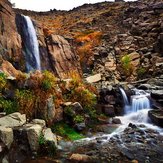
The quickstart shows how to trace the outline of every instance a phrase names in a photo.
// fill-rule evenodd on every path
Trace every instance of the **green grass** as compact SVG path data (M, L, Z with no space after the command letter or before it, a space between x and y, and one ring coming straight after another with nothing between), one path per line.
M77 132L72 128L63 122L56 124L52 127L52 131L65 138L69 140L78 140L84 138L84 136Z

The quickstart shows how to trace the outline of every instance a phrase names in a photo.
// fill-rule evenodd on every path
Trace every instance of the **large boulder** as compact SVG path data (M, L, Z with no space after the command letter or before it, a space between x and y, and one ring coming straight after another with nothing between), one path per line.
M159 110L150 110L148 113L149 116L152 122L157 125L163 127L163 110L161 109L157 109Z
M14 139L13 138L13 130L11 128L3 127L5 126L0 126L0 139L8 148L9 149Z
M72 48L66 39L59 35L51 35L47 37L46 42L48 50L49 56L49 61L50 59L52 69L56 74L57 75L62 78L66 78L71 71L78 73L80 72L80 64L76 55L73 53Z
M56 148L57 146L57 138L55 134L53 134L50 128L47 128L43 130L43 135L46 142L49 142L55 144Z
M10 128L14 127L21 126L26 123L26 115L24 114L18 113L20 112L16 112L11 114L10 114L1 118L0 119L0 126L8 127L12 127Z
M42 128L42 126L37 124L33 125L28 128L29 127L26 128L28 140L29 142L30 148L32 152L38 151L39 147L39 138L41 134Z

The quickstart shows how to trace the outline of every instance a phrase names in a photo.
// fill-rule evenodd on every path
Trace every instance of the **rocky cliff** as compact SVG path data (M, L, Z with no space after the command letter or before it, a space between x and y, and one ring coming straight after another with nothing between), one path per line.
M33 23L37 32L37 36L39 44L39 49L40 53L41 63L42 70L47 70L51 71L56 75L61 78L63 78L68 77L71 72L73 71L77 73L81 73L80 68L80 64L77 57L74 52L72 46L71 47L67 40L61 36L57 35L50 35L46 36L44 33L43 29L37 21L33 20ZM20 14L15 14L15 13L12 8L12 4L6 0L2 0L1 2L0 0L0 12L1 24L0 29L1 33L0 38L0 50L1 60L6 60L10 62L14 67L11 68L14 69L18 69L22 71L26 71L25 64L25 54L24 56L25 51L24 46L26 40L27 40L23 35L22 30L23 26L25 28ZM2 70L6 67L5 62L3 62L1 69ZM11 73L12 76L14 74L12 73ZM7 73L10 74L9 72Z
M1 0L0 3L0 54L1 58L2 58L11 62L15 67L19 69L23 69L23 67L21 63L24 61L24 57L21 54L22 47L21 44L21 40L20 36L17 31L15 20L15 14L13 10L12 9L12 5L6 0Z

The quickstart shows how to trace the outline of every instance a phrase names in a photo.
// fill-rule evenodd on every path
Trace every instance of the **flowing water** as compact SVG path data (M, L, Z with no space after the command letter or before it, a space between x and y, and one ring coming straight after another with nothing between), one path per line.
M26 66L27 72L29 72L33 70L41 70L40 58L39 49L38 39L37 38L36 31L33 24L32 20L29 18L31 17L25 16L24 15L22 16L25 24L24 24L26 28L21 29L23 30L24 39L23 40L24 50L26 62Z
M131 102L130 104L127 96L125 92L121 87L120 90L120 91L122 95L124 106L125 104L124 109L125 114L126 115L115 117L120 119L122 124L112 133L110 134L106 134L101 136L97 136L90 138L86 138L82 140L76 141L79 142L88 142L93 141L98 138L105 138L104 140L103 140L104 142L109 140L111 137L124 131L125 128L128 127L129 123L135 124L138 125L142 124L149 128L156 130L162 134L163 134L163 129L159 128L159 127L154 125L150 123L150 120L148 116L148 112L150 109L150 98L149 100L150 94L142 90L134 89L135 95L131 96ZM108 138L106 139L106 136Z

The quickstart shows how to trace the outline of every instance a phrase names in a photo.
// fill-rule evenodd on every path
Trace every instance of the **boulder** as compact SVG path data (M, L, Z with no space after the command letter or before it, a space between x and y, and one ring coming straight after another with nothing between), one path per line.
M121 120L118 118L113 118L112 123L117 124L121 124Z
M45 120L39 119L34 119L29 123L33 124L37 124L42 126L43 127L47 126L46 125L46 124Z
M42 130L42 126L37 124L33 125L28 128L26 128L28 140L30 147L31 151L33 152L38 150L39 148L39 138Z
M12 127L10 128L14 127L21 126L26 123L26 115L24 114L18 113L20 112L16 112L11 114L10 114L1 118L0 119L0 126L8 127Z
M88 83L95 83L101 81L101 74L99 74L101 73L97 74L87 77L86 80Z
M155 99L163 99L163 90L153 90L151 93L151 97Z
M72 154L69 159L70 161L75 162L90 162L91 161L91 157L87 155L83 154Z
M80 64L77 57L74 52L73 54L72 48L66 39L59 35L51 35L47 37L46 42L47 47L49 55L49 61L50 59L52 69L56 75L62 78L67 78L69 73L73 70L75 72L80 73L80 68L81 70Z
M51 143L55 144L56 148L57 146L57 138L55 134L53 134L50 128L47 128L43 130L43 134L45 141L51 142Z
M75 128L77 131L81 131L85 129L86 127L86 125L84 121L83 123L79 123L75 124Z
M77 113L83 112L84 111L83 108L79 102L76 102L71 105L73 110Z
M107 104L109 105L104 105L103 104L102 109L105 115L106 114L107 116L114 117L115 115L115 109L113 105L111 105Z
M13 138L13 130L11 128L3 127L5 126L0 126L0 139L8 148L9 149L14 139Z
M148 113L149 116L152 122L157 125L163 127L163 110L161 109L157 109L159 110L150 110Z
M14 77L16 77L20 74L22 74L22 72L18 70L16 70L10 62L3 60L2 64L0 66L0 71L4 73L8 76L8 79L12 79L12 80L16 78Z

